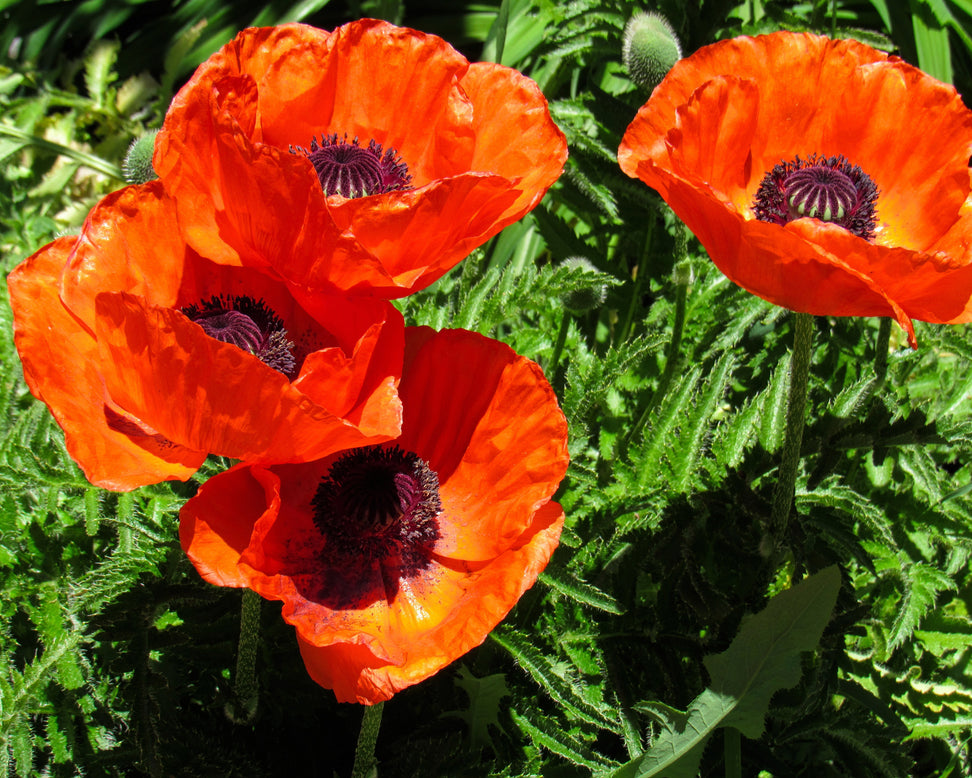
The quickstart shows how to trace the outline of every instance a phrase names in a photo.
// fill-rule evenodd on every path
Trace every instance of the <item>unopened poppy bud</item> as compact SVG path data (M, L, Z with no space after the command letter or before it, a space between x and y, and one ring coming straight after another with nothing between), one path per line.
M123 176L128 184L141 184L159 178L152 166L155 138L159 130L153 130L132 141L122 165Z
M573 290L564 294L561 299L565 309L574 315L581 315L603 304L606 298L606 285L604 283ZM597 269L590 261L583 257L578 256L566 259L563 263L563 267L580 269L587 273L597 273Z
M664 17L656 13L638 12L631 17L624 29L622 55L623 63L632 81L647 90L653 90L682 56L680 45L674 30Z

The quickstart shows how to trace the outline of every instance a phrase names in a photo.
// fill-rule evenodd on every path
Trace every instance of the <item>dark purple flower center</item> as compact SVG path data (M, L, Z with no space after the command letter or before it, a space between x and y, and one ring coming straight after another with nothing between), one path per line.
M876 222L875 206L878 195L877 187L869 176L859 167L851 164L842 156L823 157L813 154L805 160L798 156L792 162L781 162L765 175L758 189L753 206L757 219L782 225L799 218L807 217L836 224L867 240L874 238Z
M411 578L430 564L432 551L440 536L438 517L441 511L438 476L423 459L396 446L388 447L372 446L352 450L339 457L319 484L312 502L315 524L325 538L324 552L328 566L350 571L343 581L347 591L337 591L342 586L333 582L327 595L332 602L339 604L353 601L363 593L357 590L362 578L352 570L380 568L386 596L390 598L397 592L399 580Z
M295 346L288 338L281 319L263 302L246 296L214 297L209 300L183 308L182 313L201 327L207 335L219 341L233 345L256 356L270 367L282 373L289 378L293 378L296 372Z
M406 165L392 148L383 152L381 145L370 139L367 147L360 146L357 136L349 143L346 134L341 141L336 133L322 137L320 143L313 137L309 149L291 147L291 153L301 152L309 158L316 171L325 195L340 195L349 199L411 188L411 176Z

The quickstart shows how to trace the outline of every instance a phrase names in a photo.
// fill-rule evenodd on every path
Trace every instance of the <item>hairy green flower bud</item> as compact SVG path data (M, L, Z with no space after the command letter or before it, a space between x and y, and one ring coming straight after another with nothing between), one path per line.
M664 17L656 13L637 12L628 22L624 30L622 54L623 63L632 81L647 90L652 90L657 86L672 67L682 56L679 42L672 27Z
M125 180L130 184L140 184L153 180L158 177L152 166L152 161L155 140L158 130L153 130L132 141L122 165L122 170Z
M578 289L565 293L561 298L565 309L574 315L580 315L600 306L606 300L607 287L603 283ZM564 267L583 270L585 274L598 272L597 268L587 259L579 256L567 258L562 264Z

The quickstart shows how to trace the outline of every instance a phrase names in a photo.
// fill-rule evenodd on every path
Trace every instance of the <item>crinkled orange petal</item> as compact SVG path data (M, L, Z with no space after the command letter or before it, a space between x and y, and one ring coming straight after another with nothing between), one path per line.
M622 170L656 188L704 244L714 262L734 282L774 303L813 314L894 316L913 335L910 317L936 322L972 320L972 216L968 160L972 147L972 113L965 109L954 89L897 60L853 41L834 41L807 34L779 33L755 38L739 38L708 46L676 65L632 122L618 151ZM879 188L877 233L873 243L812 219L800 219L785 226L755 223L752 204L762 176L776 164L812 154L842 155L869 174ZM901 111L928 117L926 122L901 122Z
M419 454L439 475L443 511L440 521L441 538L435 549L440 555L467 561L491 559L510 546L536 511L553 494L567 471L567 424L554 393L539 367L500 342L463 330L445 330L428 339L419 351L409 351L400 389L405 415L399 446ZM407 328L406 340L424 336L421 328ZM461 370L449 369L452 364L463 365Z
M357 426L365 436L392 436L398 433L401 423L401 404L397 396L397 383L401 373L404 327L402 315L389 302L364 296L355 297L325 292L307 293L255 269L225 266L199 260L186 265L178 308L208 299L215 294L223 297L244 296L263 301L282 321L302 360L301 371L292 384L317 405Z
M97 203L87 217L77 244L66 262L60 278L60 293L65 305L93 332L95 317L95 299L100 292L122 290L145 297L160 305L175 305L182 280L187 248L178 231L173 203L166 197L159 182L155 181L139 186L131 186L110 194Z
M68 451L93 485L122 492L165 479L188 479L201 464L207 453L176 445L145 447L109 424L109 400L99 368L98 346L91 333L63 306L58 294L58 280L79 239L72 236L61 238L42 249L12 271L7 278L14 319L14 335L27 383L33 394L47 405L64 432Z
M387 439L401 429L402 406L397 390L401 371L404 335L404 322L401 313L385 301L368 298L350 299L318 293L304 303L304 308L313 313L318 306L327 308L318 318L327 322L329 332L338 339L338 346L317 350L306 357L293 386L314 403L357 427L362 436L375 440Z
M205 62L174 100L156 145L154 166L177 201L184 235L199 252L219 263L271 266L296 284L400 297L430 284L475 248L533 208L563 169L567 142L550 118L545 99L535 84L506 67L470 64L441 39L374 20L360 20L328 33L301 24L247 30ZM324 195L312 165L302 152L314 137L334 133L393 148L408 166L414 189L354 199Z
M214 125L210 156L202 157L199 148L184 148L175 143L165 158L177 160L177 166L170 175L162 179L178 203L181 225L188 240L200 253L218 262L253 266L284 265L293 257L300 257L309 252L330 253L353 240L353 236L342 235L328 213L319 182L309 161L287 151L262 144L245 143L239 130L223 121ZM193 124L193 144L197 143Z
M276 54L273 64L243 62L243 67L257 78L261 96L260 111L263 142L285 148L292 144L306 147L313 136L328 133L358 137L363 142L373 139L387 148L392 147L406 160L416 186L469 170L474 140L470 124L473 107L456 85L470 64L442 38L367 18L326 32L303 25L286 25L254 34L253 41L241 41L241 46L253 46L263 35Z
M309 401L285 376L239 348L208 337L201 328L173 309L154 307L127 293L103 293L97 297L97 335L105 384L113 401L140 421L166 437L198 450L255 462L284 462L320 458L334 451L387 439L388 433L375 439L364 435L351 424Z
M505 217L516 203L518 194L508 179L495 175L467 173L456 177L434 181L419 189L365 198L347 199L329 206L334 223L357 240L353 243L340 243L330 256L324 257L320 251L297 258L278 270L304 286L334 285L349 292L370 292L389 297L404 296L427 286L508 224L525 213L525 209L512 218ZM375 270L367 275L363 273L362 258ZM312 263L304 266L298 263L304 258Z
M688 102L695 90L713 78L724 76L753 81L768 100L782 106L792 127L777 127L777 131L806 137L810 141L818 140L822 124L818 125L815 115L820 106L833 106L837 85L851 76L857 67L873 62L887 59L887 55L853 41L833 41L809 34L781 33L754 37L742 36L701 48L689 57L678 61L654 91L626 133L618 158L649 156L656 159L664 153L666 135L675 124L677 109ZM821 47L829 47L834 53L833 57L821 58ZM797 77L807 78L806 84L798 83Z
M328 559L325 536L316 528L312 503L320 483L340 454L312 462L264 467L246 465L213 477L182 511L181 542L205 577L250 587L266 598L283 601L282 617L295 626L310 673L320 684L334 688L339 701L377 702L425 678L481 642L536 579L556 547L564 521L563 509L550 499L566 469L566 425L547 382L533 363L514 354L506 345L463 330L435 333L427 328L410 328L406 335L406 364L402 381L406 431L394 444L425 458L438 473L443 508L438 521L444 536L436 541L428 566L397 582L397 590L389 592L375 560L337 566ZM468 547L473 556L466 560L455 553Z
M397 692L427 678L481 643L543 570L559 540L564 516L559 504L549 502L539 510L530 529L521 537L519 544L477 569L436 566L432 573L403 588L393 608L387 610L387 619L340 625L341 629L310 637L300 624L297 629L298 644L309 674L320 685L333 689L339 702L373 704L390 698ZM399 656L384 649L388 645L407 647Z
M515 183L519 195L510 210L511 221L518 219L537 204L551 184L559 177L567 158L566 138L550 117L547 102L536 83L515 70L491 63L473 63L462 79L461 86L477 109L473 118L475 148L471 165L473 170L488 170Z
M860 69L860 89L841 89L841 113L851 118L835 126L833 148L846 148L845 156L864 168L877 184L880 193L877 203L878 226L877 244L933 252L942 238L959 220L959 211L970 192L968 168L969 157L972 152L972 116L953 87L939 82L905 63L890 61L870 65ZM902 120L903 111L921 121ZM967 219L963 230L968 234L971 228Z
M238 465L207 482L181 509L179 534L182 547L204 580L215 585L241 588L249 585L249 579L239 568L239 560L249 543L253 527L262 514L279 511L279 492L274 491L279 481L262 468Z

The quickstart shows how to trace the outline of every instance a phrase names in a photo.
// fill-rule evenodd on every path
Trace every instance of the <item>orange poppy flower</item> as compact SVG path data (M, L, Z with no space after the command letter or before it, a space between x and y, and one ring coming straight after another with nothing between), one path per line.
M282 616L295 627L304 661L314 681L334 691L338 700L369 704L388 699L399 690L423 680L480 643L536 579L556 547L565 517L561 506L550 500L568 465L566 424L553 392L537 365L496 341L460 329L435 333L427 328L407 328L405 365L400 388L404 411L402 435L392 443L348 451L311 463L265 467L241 465L211 478L181 510L181 545L205 580L221 586L248 587L264 597L284 602Z
M276 263L281 245L290 247L284 274L297 284L400 297L427 286L478 246L532 209L560 174L567 156L566 139L550 118L546 100L535 83L514 70L492 63L471 64L442 39L375 20L360 20L328 32L300 24L247 29L205 62L173 100L156 144L154 167L178 201L188 241L202 254L228 264Z
M91 211L80 236L57 239L14 269L8 279L16 343L31 392L46 403L65 433L68 450L93 484L121 491L167 479L188 479L209 453L253 461L307 461L346 447L394 438L401 426L396 386L402 361L404 324L388 302L370 299L352 301L322 293L312 297L294 292L280 279L258 270L214 264L188 249L179 235L174 208L158 181L109 194Z
M968 162L972 148L972 117L955 90L899 60L854 41L785 32L718 42L677 63L630 124L618 152L622 170L655 188L696 235L718 267L735 283L776 304L814 315L893 316L907 331L915 346L912 318L941 324L972 321L972 203Z

